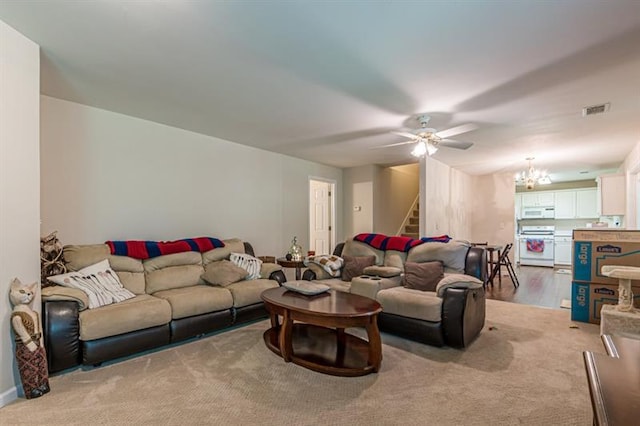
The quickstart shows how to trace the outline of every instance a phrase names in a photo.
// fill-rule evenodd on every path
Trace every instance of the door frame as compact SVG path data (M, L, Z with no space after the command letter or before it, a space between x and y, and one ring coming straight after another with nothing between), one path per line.
M329 198L329 225L331 229L329 233L329 246L331 251L337 243L336 240L336 194L337 182L336 180L315 176L308 176L308 213L307 217L308 225L308 241L311 242L312 229L311 216L311 211L312 207L311 204L312 193L311 182L314 181L324 182L330 185L331 196Z

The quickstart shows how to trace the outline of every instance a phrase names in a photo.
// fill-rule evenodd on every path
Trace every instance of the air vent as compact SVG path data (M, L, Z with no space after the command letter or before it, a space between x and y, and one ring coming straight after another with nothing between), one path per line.
M610 103L606 103L604 104L596 105L584 107L582 110L582 113L583 117L608 112L610 108Z

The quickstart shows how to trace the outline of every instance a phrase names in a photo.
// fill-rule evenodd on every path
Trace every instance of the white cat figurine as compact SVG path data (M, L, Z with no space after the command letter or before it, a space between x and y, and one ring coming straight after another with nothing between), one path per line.
M38 283L34 282L28 286L23 284L16 278L11 281L10 292L10 299L14 307L11 317L11 321L16 337L16 358L26 399L36 398L49 392L48 371L46 356L43 342L42 329L38 314L32 308Z

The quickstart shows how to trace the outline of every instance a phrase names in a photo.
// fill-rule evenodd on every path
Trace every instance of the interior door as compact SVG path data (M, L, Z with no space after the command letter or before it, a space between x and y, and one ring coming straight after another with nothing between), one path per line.
M332 183L314 180L310 180L310 250L314 250L317 255L324 254L331 254L331 204L330 200Z

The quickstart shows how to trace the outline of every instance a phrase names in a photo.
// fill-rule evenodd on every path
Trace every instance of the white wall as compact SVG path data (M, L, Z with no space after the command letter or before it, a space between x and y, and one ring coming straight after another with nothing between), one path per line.
M638 189L638 178L640 174L640 142L638 142L632 151L627 156L621 168L626 176L626 214L624 220L625 227L629 229L636 229L640 228L640 223L638 223Z
M222 238L237 237L252 243L257 255L284 255L294 234L306 252L308 245L309 220L308 207L308 176L337 180L336 202L340 213L342 170L238 144L180 129L42 95L41 112L42 233L56 230L63 244L99 243L112 239L141 239L164 240L205 235ZM342 238L342 221L339 213L336 224L338 238Z
M512 173L497 173L488 175L474 177L473 190L473 213L470 218L472 229L472 242L488 242L492 244L505 244L514 242L515 228L515 187Z
M434 236L446 234L455 239L472 240L472 219L475 214L473 210L474 200L473 179L469 175L448 166L430 157L426 157L421 163L421 175L425 177L421 184L420 215L421 236Z
M17 277L26 284L40 280L39 243L39 150L38 144L39 132L39 47L0 20L0 305L0 407L16 398L16 388L21 383L14 362L13 333L10 324L11 305L8 296L11 278Z

